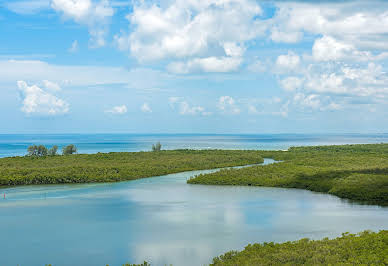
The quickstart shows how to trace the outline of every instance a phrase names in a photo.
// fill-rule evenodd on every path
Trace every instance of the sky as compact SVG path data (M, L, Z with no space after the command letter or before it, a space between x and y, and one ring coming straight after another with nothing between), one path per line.
M299 1L193 0L141 1L131 0L0 0L0 133L384 133L388 132L388 1Z

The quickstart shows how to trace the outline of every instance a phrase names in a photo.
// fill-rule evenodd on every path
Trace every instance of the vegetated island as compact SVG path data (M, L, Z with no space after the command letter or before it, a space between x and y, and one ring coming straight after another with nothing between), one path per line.
M254 166L238 169L226 169L214 173L195 176L187 181L190 184L223 185L244 185L306 189L311 191L328 193L339 197L377 205L388 206L388 144L360 144L354 145L315 146L309 147L294 147L286 151L258 151L263 158L271 158L282 161L275 164Z
M29 151L29 155L21 157L0 158L0 186L6 186L40 184L79 183L104 182L112 182L123 181L194 170L198 170L255 164L264 162L258 151L248 150L160 150L160 144L155 144L152 152L120 152L89 154L72 154L68 150L76 151L76 148L70 145L64 148L63 155L49 155L45 148L40 146L34 146Z

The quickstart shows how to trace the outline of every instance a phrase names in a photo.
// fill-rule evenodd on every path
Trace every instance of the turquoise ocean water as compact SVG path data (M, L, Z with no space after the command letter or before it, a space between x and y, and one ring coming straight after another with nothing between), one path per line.
M277 149L286 149L292 146L317 145L344 144L367 143L375 143L388 142L388 134L380 134L270 134L228 135L196 134L45 134L41 135L35 134L0 134L0 157L17 156L25 155L27 147L32 144L42 144L48 146L56 145L61 146L70 144L74 144L78 147L79 153L86 153L126 151L146 151L151 149L152 144L158 141L162 143L163 149Z

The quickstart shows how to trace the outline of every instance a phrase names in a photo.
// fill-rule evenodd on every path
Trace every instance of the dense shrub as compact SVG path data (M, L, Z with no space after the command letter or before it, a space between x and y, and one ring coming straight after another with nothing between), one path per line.
M156 152L154 151L160 151L162 146L160 142L156 142L158 143L152 145L152 151Z
M64 147L63 146L62 153L64 155L69 155L73 154L77 152L77 149L75 145L71 144L69 145L68 145Z
M32 145L27 148L28 156L46 156L48 153L48 151L46 147L42 145L36 146L38 145Z
M53 156L57 155L58 148L59 147L55 145L51 147L48 151L48 155Z
M388 231L381 231L377 233L366 231L357 235L346 233L338 238L330 240L327 238L317 241L306 239L278 244L273 242L269 243L248 245L242 252L231 251L213 259L212 265L245 265L249 266L256 265L388 265Z
M109 153L87 154L76 154L65 156L49 156L41 157L35 156L3 158L0 159L0 186L35 184L74 183L99 182L111 182L127 180L187 171L259 163L263 161L257 151L207 150L181 150L163 151L157 152L131 152Z
M368 144L363 145L322 146L312 147L302 147L292 148L287 151L259 151L262 157L272 158L283 161L276 164L261 166L256 166L239 169L227 169L215 173L196 176L188 181L188 183L195 184L222 185L246 185L279 187L309 189L313 191L329 193L344 198L361 201L373 204L388 205L388 144Z

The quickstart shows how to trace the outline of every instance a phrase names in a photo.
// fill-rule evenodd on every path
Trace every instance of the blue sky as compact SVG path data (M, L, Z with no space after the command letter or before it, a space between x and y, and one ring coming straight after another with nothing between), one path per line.
M237 133L388 132L388 77L387 73L388 51L388 3L383 1L271 1L229 0L187 1L179 0L156 1L92 0L0 0L0 109L1 133L77 133L112 132L148 133Z

